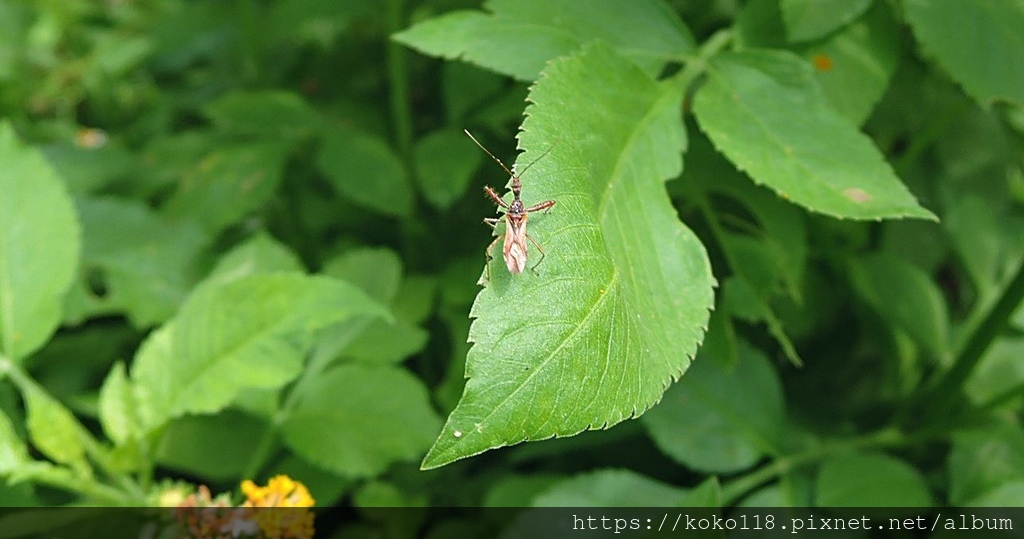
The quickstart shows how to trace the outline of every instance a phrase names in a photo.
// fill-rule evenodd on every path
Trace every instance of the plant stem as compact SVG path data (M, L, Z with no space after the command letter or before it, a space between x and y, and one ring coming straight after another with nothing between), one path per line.
M412 158L411 154L412 138L412 116L409 101L408 81L405 50L401 45L389 40L386 52L388 76L389 81L391 113L396 146L399 152L408 172L412 172ZM399 31L404 25L404 0L388 0L386 10L387 24L390 34Z
M731 506L756 487L799 467L822 460L830 456L865 448L878 447L890 447L904 445L908 439L902 432L893 428L889 428L849 439L836 441L818 446L797 454L779 457L771 463L748 474L735 479L723 487L722 496L722 506Z
M938 417L944 417L956 400L960 388L976 367L993 341L1000 335L1007 325L1010 318L1024 299L1024 259L1016 271L998 300L991 308L957 353L953 365L946 371L937 375L935 382L929 385L930 389L923 391L916 404L920 405L926 418L925 423Z

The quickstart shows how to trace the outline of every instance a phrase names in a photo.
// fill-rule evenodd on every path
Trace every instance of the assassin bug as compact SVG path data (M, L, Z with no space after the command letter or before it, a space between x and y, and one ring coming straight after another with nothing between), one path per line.
M489 186L484 187L485 192L505 213L506 231L495 239L487 248L486 279L490 280L490 262L492 258L490 251L498 241L504 238L503 249L503 257L509 271L514 274L520 274L526 266L527 258L527 239L540 251L541 257L530 269L537 276L536 268L546 256L545 252L532 236L527 233L527 224L528 214L537 211L547 211L556 204L556 200L550 200L526 207L521 199L522 184L519 177L534 164L549 153L554 145L536 159L527 165L519 175L515 174L470 134L468 130L463 131L486 153L502 167L511 176L511 188L514 198L512 202L508 203L500 197L496 191ZM484 222L494 229L502 218L485 218Z

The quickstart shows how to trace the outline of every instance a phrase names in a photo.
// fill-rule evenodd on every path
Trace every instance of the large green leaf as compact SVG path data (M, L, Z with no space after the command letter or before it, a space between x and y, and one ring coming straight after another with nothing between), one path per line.
M656 76L666 61L683 59L693 48L693 39L689 31L673 12L660 0L592 0L586 3L570 0L491 0L485 5L490 14L466 10L453 12L428 20L395 35L394 39L428 54L448 58L462 58L467 61L522 80L534 80L548 60L569 54L584 44L597 40L607 43L639 66L649 75Z
M740 359L735 365L724 367L722 362L702 354L684 378L665 394L665 400L646 415L642 420L658 446L668 455L694 469L711 472L731 472L748 468L764 456L781 451L781 433L784 426L784 408L781 384L767 357L741 340Z
M3 121L0 125L0 239L0 354L14 360L20 360L41 346L60 324L63 296L71 284L78 261L80 242L80 231L71 200L59 178L37 150L28 148L18 141L10 125Z
M517 276L505 271L498 248L490 279L475 301L469 338L474 344L467 358L465 393L422 465L428 469L496 447L604 428L641 414L660 399L667 386L685 371L702 337L713 298L713 279L706 253L695 235L679 222L662 183L680 173L685 134L680 118L681 91L668 83L658 84L605 44L595 44L574 57L553 62L532 91L520 143L527 150L519 163L529 162L550 149L523 177L523 195L527 205L551 198L558 201L549 214L531 216L531 233L548 252L537 277L528 270ZM589 88L587 99L580 99L579 88Z
M1024 3L1019 0L908 0L903 3L907 19L924 51L933 57L961 85L972 98L985 106L997 100L1011 101L1024 106L1024 31Z
M441 421L431 407L427 392L421 381L401 369L393 367L371 367L351 364L338 367L304 385L295 407L284 420L282 427L286 443L301 456L324 468L343 475L365 477L380 474L393 462L417 458L428 446Z
M710 63L707 84L699 90L695 99L694 112L702 128L720 151L756 182L765 184L783 197L810 209L833 216L860 219L903 217L934 218L932 213L920 207L871 141L829 105L809 66L793 54L779 51L749 51L717 55Z
M387 314L382 307L353 286L333 279L292 274L253 275L229 282L210 283L197 289L171 321L149 336L138 351L131 373L136 389L139 409L144 425L150 429L161 426L166 420L186 414L213 413L227 406L242 389L279 387L295 378L301 371L304 350L310 346L315 330L352 317Z

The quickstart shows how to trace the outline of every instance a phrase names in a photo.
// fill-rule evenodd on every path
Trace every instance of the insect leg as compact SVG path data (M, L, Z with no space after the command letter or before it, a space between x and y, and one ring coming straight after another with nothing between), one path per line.
M550 208L556 204L556 200L547 200L549 201L542 202L525 209L524 212L533 212L543 210L546 215L550 209Z
M540 259L531 267L531 270L535 275L540 276L536 269L544 259L546 257L546 253L543 249L534 238L527 233L525 237L530 240L540 253L541 255Z

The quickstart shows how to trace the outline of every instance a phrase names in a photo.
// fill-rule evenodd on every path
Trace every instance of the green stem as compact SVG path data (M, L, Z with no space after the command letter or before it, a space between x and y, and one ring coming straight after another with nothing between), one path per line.
M850 439L837 441L815 447L801 453L779 457L769 464L746 475L737 478L723 486L722 497L723 506L730 506L759 486L777 477L808 464L820 461L831 456L865 448L901 446L907 444L908 438L896 429L890 428Z
M241 23L243 44L242 48L241 69L242 80L251 85L258 80L260 63L259 65L260 33L256 18L256 10L253 4L253 0L238 0L236 4Z
M411 153L413 131L412 126L412 115L409 99L408 78L405 51L401 45L393 41L388 41L386 54L390 96L391 114L396 145L407 170L411 173L412 158ZM389 33L394 33L402 29L404 25L404 0L388 0L386 16Z
M1024 262L1023 260L998 300L991 308L957 353L950 369L937 375L935 383L929 384L930 389L923 391L917 402L928 420L946 416L956 402L961 386L974 370L989 347L1000 335L1007 325L1009 320L1024 298Z

